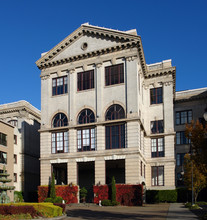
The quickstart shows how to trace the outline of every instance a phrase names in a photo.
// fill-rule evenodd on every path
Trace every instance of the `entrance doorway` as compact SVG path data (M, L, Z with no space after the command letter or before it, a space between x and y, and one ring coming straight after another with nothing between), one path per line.
M88 192L87 193L86 202L88 203L92 203L93 201L94 196L93 193L93 186L95 183L95 170L94 161L90 162L78 162L78 184L80 189L84 187L86 188Z
M108 160L105 162L106 172L106 184L111 184L112 180L113 175L117 184L119 183L120 184L125 184L125 161L124 159L122 160Z
M67 182L67 163L60 163L58 164L52 164L52 172L54 173L55 179L55 184L58 185L65 185L69 184Z

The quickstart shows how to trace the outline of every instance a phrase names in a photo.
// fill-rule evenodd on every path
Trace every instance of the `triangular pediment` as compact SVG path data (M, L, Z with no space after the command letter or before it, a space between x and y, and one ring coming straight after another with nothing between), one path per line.
M141 38L136 34L136 30L126 31L120 31L94 26L88 24L84 24L76 30L56 46L48 52L43 55L36 63L40 69L46 66L50 66L54 63L59 63L64 62L71 59L75 57L83 57L91 53L107 50L109 48L115 48L122 47L125 45L134 44L141 44Z

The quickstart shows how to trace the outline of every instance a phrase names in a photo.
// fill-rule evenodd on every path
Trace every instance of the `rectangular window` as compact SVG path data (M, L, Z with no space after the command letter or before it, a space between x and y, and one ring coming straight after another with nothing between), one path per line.
M17 156L18 155L14 154L14 163L17 164Z
M141 170L140 171L141 173L141 177L143 175L142 171L143 167L143 162L141 160L140 167Z
M176 132L176 143L177 145L188 144L190 143L190 141L187 137L186 139L185 132L186 131L179 131L181 132Z
M163 120L158 120L156 121L151 121L151 133L154 134L159 133L163 133L164 131L164 124Z
M52 133L52 153L68 153L69 151L69 145L68 136L68 132L59 132L55 133Z
M90 89L94 88L94 70L89 70L91 71L79 72L77 75L77 89L78 91Z
M158 87L160 88L156 88L150 89L150 101L151 105L154 104L158 104L163 102L163 91L162 87Z
M5 164L7 164L7 153L0 151L0 163Z
M192 110L185 110L187 111L182 111L176 112L176 125L179 125L189 123L192 121Z
M176 157L176 165L178 166L182 166L183 165L185 153L178 153Z
M8 146L7 145L7 135L3 133L0 133L0 145Z
M164 166L153 166L151 171L152 173L152 186L164 186Z
M114 65L105 67L105 84L106 86L111 85L117 84L124 83L124 67L123 62L122 64Z
M17 144L17 135L14 135L14 144Z
M95 150L95 128L89 128L85 129L82 129L77 131L77 141L78 151L91 151Z
M14 182L17 182L17 173L14 173Z
M152 154L151 152L151 157L164 157L164 139L163 137L161 138L155 138L151 139L151 148Z
M106 126L106 137L105 135L106 141L106 149L112 149L125 148L125 124L118 124L120 125L116 125Z
M52 79L52 94L53 96L67 93L68 91L68 77L66 76L62 77L60 77Z

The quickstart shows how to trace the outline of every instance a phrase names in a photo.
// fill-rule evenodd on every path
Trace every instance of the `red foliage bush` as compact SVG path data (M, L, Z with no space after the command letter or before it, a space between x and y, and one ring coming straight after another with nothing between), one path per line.
M143 187L140 183L140 185L132 185L120 184L116 184L116 199L121 205L130 206L142 206L143 202ZM93 187L94 193L94 203L99 203L99 200L109 199L109 190L108 185L103 185L99 186L95 186Z
M71 186L67 185L61 186L62 185L57 185L56 187L55 185L56 195L57 196L61 196L67 205L68 204L73 203L77 203L78 201L77 197L78 191L78 186ZM38 202L44 202L45 199L49 196L48 194L48 190L49 190L48 186L38 186Z
M4 206L0 206L0 214L5 215L21 214L29 214L34 218L36 216L38 216L37 212L34 208L33 206L15 206L9 205L11 206L5 205Z
M101 185L99 186L93 186L94 198L94 203L97 203L98 205L99 201L99 200L103 200L108 199L108 185Z

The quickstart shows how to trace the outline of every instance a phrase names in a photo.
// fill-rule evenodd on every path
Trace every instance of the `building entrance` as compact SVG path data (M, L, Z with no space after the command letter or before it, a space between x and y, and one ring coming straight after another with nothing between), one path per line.
M52 172L54 173L55 177L55 184L58 185L65 185L69 184L67 182L67 163L60 163L58 164L52 164Z
M124 159L122 160L108 160L105 162L106 172L106 184L111 184L112 179L113 175L117 184L119 183L124 184L125 184L125 161Z
M87 192L86 202L88 203L92 203L93 201L94 196L93 193L93 186L95 183L95 174L94 161L90 162L78 162L78 184L80 189L84 187L87 189L88 193Z

